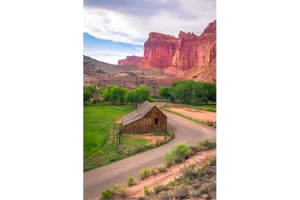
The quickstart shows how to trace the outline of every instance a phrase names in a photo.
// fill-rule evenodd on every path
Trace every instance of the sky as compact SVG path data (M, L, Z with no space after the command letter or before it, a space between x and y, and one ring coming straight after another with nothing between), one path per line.
M143 47L144 43L148 38L150 32L158 32L171 35L178 37L179 31L192 32L199 36L211 21L216 20L216 0L84 0L84 8L83 13L84 17L83 32L84 48L83 53L86 55L101 61L113 64L117 64L118 60L132 55L143 56Z

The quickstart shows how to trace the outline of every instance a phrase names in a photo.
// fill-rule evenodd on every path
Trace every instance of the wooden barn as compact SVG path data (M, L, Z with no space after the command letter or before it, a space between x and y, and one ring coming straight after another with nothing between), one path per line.
M125 134L133 133L158 132L166 132L167 130L167 118L160 109L159 109L153 104L147 101L146 101L141 105L134 111L128 114L123 117L123 131L121 131Z

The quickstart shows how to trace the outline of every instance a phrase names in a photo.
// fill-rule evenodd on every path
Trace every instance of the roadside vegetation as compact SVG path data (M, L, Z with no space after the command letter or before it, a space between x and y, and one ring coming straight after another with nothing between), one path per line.
M141 170L138 177L139 180L144 180L151 176L167 172L168 168L179 163L183 163L184 165L180 170L180 177L175 178L166 185L159 184L154 186L153 190L151 191L148 186L144 186L144 193L145 197L150 197L150 199L159 199L190 198L202 198L207 199L216 198L216 158L212 158L209 162L201 167L198 167L193 164L185 163L184 162L185 160L199 152L216 148L216 143L208 140L198 142L196 146L188 146L184 144L175 144L166 155L166 159L164 164L160 164L156 166L147 168ZM124 190L125 185L116 184L113 189L104 191L100 199L127 199L126 188ZM127 187L130 187L136 183L134 177L129 177Z

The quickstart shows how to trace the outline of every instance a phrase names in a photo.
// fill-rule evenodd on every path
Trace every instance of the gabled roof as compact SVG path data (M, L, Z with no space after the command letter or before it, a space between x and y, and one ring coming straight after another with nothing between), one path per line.
M147 101L146 101L141 105L134 111L128 114L123 117L123 125L126 125L131 123L137 120L143 118L154 106L155 108L155 105Z
M100 95L98 94L92 94L92 98L94 99L98 99Z

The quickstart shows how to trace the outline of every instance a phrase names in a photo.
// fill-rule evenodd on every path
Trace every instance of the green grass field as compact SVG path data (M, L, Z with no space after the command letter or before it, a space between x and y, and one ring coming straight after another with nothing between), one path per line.
M134 107L128 106L123 106L101 105L84 105L84 158L88 157L100 150L110 139L110 131L111 127L113 128L117 128L115 122L115 121L123 116L128 113L134 110ZM107 145L113 148L115 147L111 145Z

